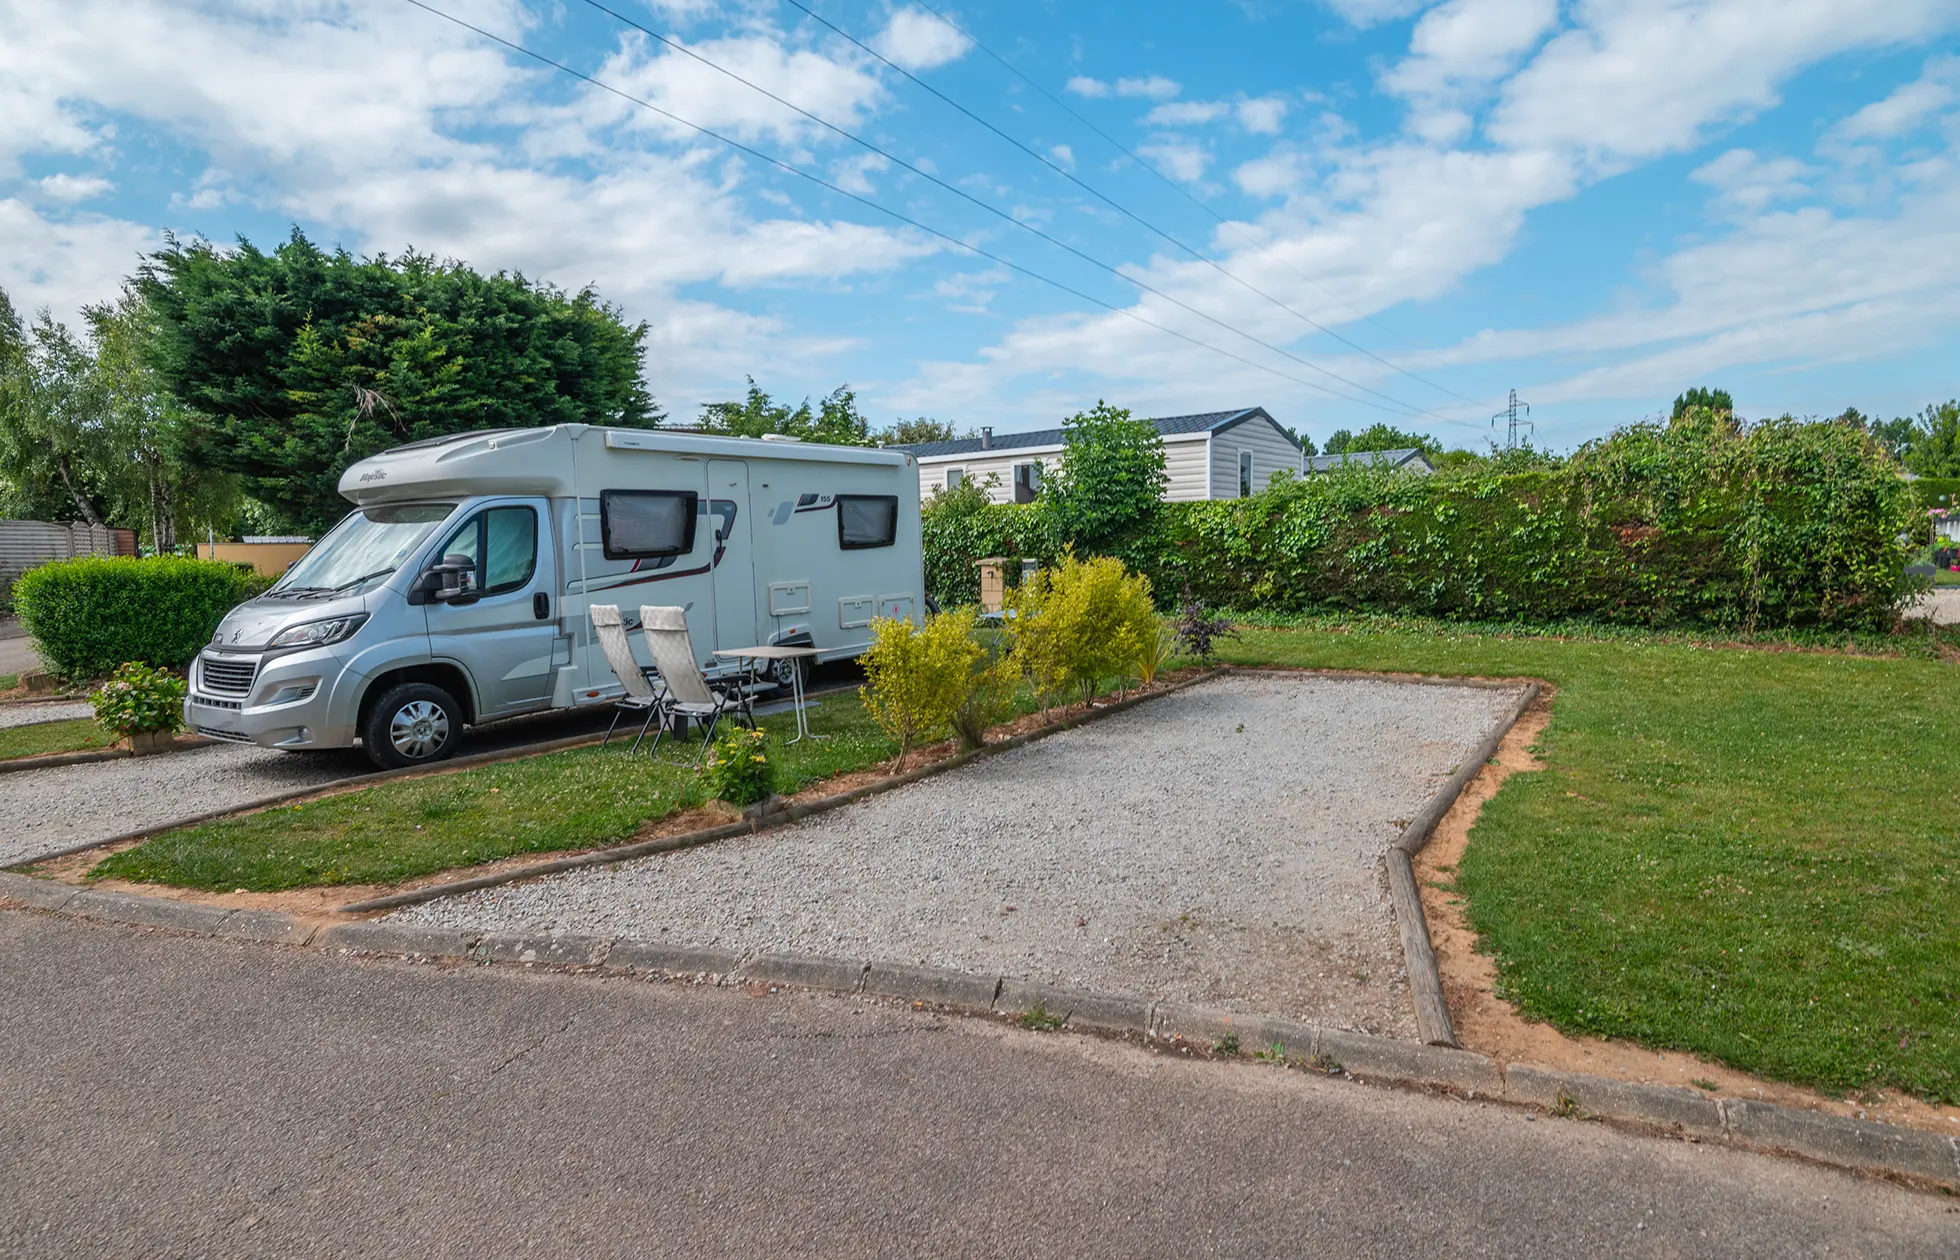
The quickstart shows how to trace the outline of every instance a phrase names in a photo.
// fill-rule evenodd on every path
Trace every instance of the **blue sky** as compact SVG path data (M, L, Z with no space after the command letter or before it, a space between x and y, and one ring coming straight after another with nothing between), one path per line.
M432 0L428 3L924 225L934 236L516 54L402 0L222 0L210 3L13 0L0 8L0 281L19 304L65 317L105 297L165 232L273 244L296 223L316 240L366 253L414 248L598 291L650 327L647 379L677 421L757 380L792 399L850 382L875 422L924 413L965 427L1042 428L1102 397L1150 415L1258 404L1315 438L1382 419L1476 447L1511 387L1531 402L1539 442L1559 449L1654 413L1693 383L1728 387L1744 414L1904 413L1960 392L1960 0L1366 0L1118 5L803 3L865 48L785 3L605 0L609 8L883 150L883 157L581 1ZM901 71L1006 133L992 134Z

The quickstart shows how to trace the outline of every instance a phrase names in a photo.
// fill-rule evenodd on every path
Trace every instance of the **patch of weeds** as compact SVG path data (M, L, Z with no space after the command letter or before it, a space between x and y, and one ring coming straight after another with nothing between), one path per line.
M1339 1074L1345 1071L1344 1065L1332 1056L1324 1053L1317 1053L1307 1061L1307 1065L1314 1070L1330 1075Z
M1557 1117L1579 1117L1583 1115L1580 1108L1562 1086L1557 1091L1552 1105L1550 1109L1550 1114Z
M1268 1063L1284 1063L1286 1059L1286 1052L1283 1043L1276 1041L1266 1048L1254 1051L1253 1058L1258 1061Z
M1051 1031L1060 1029L1065 1024L1066 1016L1048 1012L1042 1004L1038 1003L1017 1017L1017 1022L1022 1028L1037 1031Z
M1714 1081L1704 1078L1693 1078L1690 1083L1695 1086L1705 1091L1714 1092L1719 1089L1719 1085Z
M1239 1056L1242 1052L1238 1036L1235 1032L1227 1032L1213 1043L1212 1053L1221 1056Z

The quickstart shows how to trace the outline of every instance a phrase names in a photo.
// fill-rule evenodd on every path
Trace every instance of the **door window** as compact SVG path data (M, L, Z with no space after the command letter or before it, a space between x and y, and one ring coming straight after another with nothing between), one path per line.
M526 587L535 573L538 524L535 509L523 506L493 508L472 516L443 547L437 559L459 558L474 565L469 588L482 595L493 595Z

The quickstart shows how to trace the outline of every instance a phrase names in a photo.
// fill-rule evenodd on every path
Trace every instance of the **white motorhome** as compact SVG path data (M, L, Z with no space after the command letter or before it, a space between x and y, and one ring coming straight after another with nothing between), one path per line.
M713 650L768 645L810 646L821 662L853 657L868 646L873 618L919 619L924 596L917 466L912 456L896 451L569 424L539 429L484 431L409 444L352 465L338 487L357 507L263 595L231 611L193 665L185 711L190 728L206 736L293 750L361 746L378 765L401 767L451 756L463 726L540 710L608 703L622 691L591 634L590 603L617 604L631 618L642 605L682 605L704 670L726 672Z

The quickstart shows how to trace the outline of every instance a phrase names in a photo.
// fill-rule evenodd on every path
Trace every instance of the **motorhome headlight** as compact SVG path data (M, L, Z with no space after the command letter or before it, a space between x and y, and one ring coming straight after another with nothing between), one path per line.
M365 612L291 626L275 635L267 646L274 648L312 647L337 643L351 636L369 617Z

